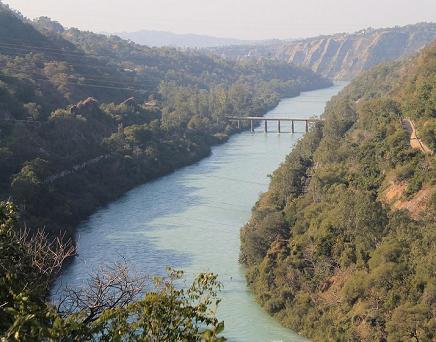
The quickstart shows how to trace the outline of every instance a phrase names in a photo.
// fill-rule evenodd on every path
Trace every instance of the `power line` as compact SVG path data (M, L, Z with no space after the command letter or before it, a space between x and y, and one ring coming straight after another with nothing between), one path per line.
M40 47L32 45L20 44L15 44L7 43L0 41L0 47L19 50L23 50L32 49L36 50L36 52L41 52L37 50L42 50L53 51L53 54L65 56L68 56L80 58L91 58L96 57L102 58L119 59L125 59L125 57L118 57L115 51L114 55L107 55L90 53L85 51L77 52L69 52L62 49L51 48L45 47ZM138 49L135 51L147 53L148 52L142 49ZM139 56L131 56L130 57L136 58ZM154 54L153 58L159 55ZM145 55L144 58L148 58L148 55ZM150 48L151 52L155 50ZM130 63L137 64L132 62ZM98 60L97 58L94 59Z
M62 50L58 50L63 52L50 52L50 53L55 55L66 56L82 58L93 58L93 56L87 56L85 53L81 55L80 54L76 54L65 52ZM24 47L14 47L0 44L0 47L15 50L28 51L28 48ZM38 49L34 50L35 51L30 50L29 52L44 52L42 51L38 51ZM100 56L103 57L107 58L107 56ZM36 48L32 48L30 49L34 49Z
M8 46L3 46L0 43L0 47L4 49L8 49L15 50L23 51L24 55L20 56L25 56L30 53L37 52L35 53L39 53L42 51L35 51L29 50L26 48L20 48ZM119 64L114 64L114 66L104 65L106 66L96 66L92 64L86 63L81 63L75 62L73 63L77 65L85 65L94 67L109 68L117 67L122 68ZM92 57L90 57L86 56L86 54L74 56L69 56L68 54L62 53L55 53L56 55L60 55L64 57L68 57L84 58L88 58L92 59ZM112 60L117 59L116 57L106 56L101 55L100 57L110 59ZM93 61L102 63L102 61L98 59L93 59ZM123 62L128 62L136 65L137 64L129 61L125 61ZM73 62L70 61L68 62L72 64Z
M137 83L153 85L158 85L161 80L155 80L143 79L145 80L140 80L134 81ZM106 80L109 82L114 79L110 77L100 76L98 77L100 78L94 78L86 77L86 79L93 80L97 81ZM24 69L26 68L20 69L16 67L15 67L15 72L26 72L28 71ZM72 66L74 67L78 64L69 62L62 61L62 63L68 63ZM89 65L89 67L98 69L101 68L106 68L97 66ZM114 71L118 71L120 70L116 70L116 67L106 67ZM113 81L113 83L120 83L124 84L123 82ZM59 62L57 61L45 61L48 63L55 62ZM13 70L14 68L8 67L6 68L9 70ZM78 77L84 77L80 72ZM47 75L41 74L39 75L41 76L45 76ZM129 85L132 83L128 83ZM128 80L125 81L128 82ZM84 65L86 64L81 64Z
M217 176L208 175L204 177L208 177L215 178L225 180L236 182L240 182L244 183L253 184L257 185L268 186L269 184L257 182L244 180L233 178L232 177L218 176Z
M73 82L67 81L62 83L67 84L68 84L85 87L102 88L107 89L126 90L134 92L143 93L147 93L151 90L142 89L126 88L111 86L107 86L95 84L88 84ZM31 77L29 80L36 80L48 82L52 83L52 81L48 79ZM2 74L6 77L8 77L18 79L24 79L19 77L7 75Z
M1 43L0 41L0 47L7 48L15 50L23 50L32 49L36 52L48 51L52 54L56 55L67 56L82 58L87 58L91 59L95 57L104 58L115 58L108 55L100 55L84 52L86 51L80 52L69 52L62 49L47 48L34 46L30 45L19 44Z
M74 61L62 60L50 60L47 62L61 62L68 63L75 66L75 65L86 66L94 68L105 68L113 70L117 68L121 70L117 70L119 71L124 71L126 68L118 64L108 65L98 65L87 63L82 63ZM28 54L34 52L23 49L19 49L26 51L21 53L23 54L16 53L15 55L17 55L23 57L27 56ZM100 63L103 61L95 59L94 61ZM8 47L4 47L4 48L9 49L16 49L14 48ZM48 56L43 55L43 57L47 58Z
M87 63L79 63L74 61L56 60L47 60L46 63L54 63L52 62L66 63L73 67L84 66L89 68L102 69L107 69L114 72L126 72L121 65L116 64L112 65L95 65ZM163 79L156 80L152 80L148 79L144 80L136 79L135 82L143 84L158 85ZM109 77L102 76L98 78L91 78L87 77L87 79L98 81L105 79L110 81L114 83L121 83L123 82L114 81ZM141 73L136 73L136 69L128 72L135 72L137 78L144 74ZM21 57L27 56L26 54L22 54ZM18 70L18 72L23 72L23 70ZM97 60L96 60L96 62L102 62ZM48 56L43 56L46 57ZM43 76L45 75L40 75Z
M105 83L109 83L123 85L127 88L132 87L140 87L148 84L153 85L152 81L148 80L144 80L144 82L139 82L141 83L136 84L133 82L124 82L114 81L108 78L106 78L102 77L102 79L98 78L87 77L85 76L79 75L77 76L77 80L78 82L85 81L83 82L90 81L95 81ZM18 73L26 73L26 70L24 70L17 68L9 68L7 69ZM33 72L33 75L29 75L29 78L34 76L47 77L48 80L50 80L48 76L44 74L40 73ZM4 73L2 74L9 77L13 77L14 76L7 75ZM70 78L69 82L73 82ZM83 80L81 79L79 78L83 78Z
M24 120L8 119L0 119L1 122L15 122L24 123L33 124L39 126L43 125L42 124L42 122L33 120Z
M144 80L143 84L138 84L122 82L110 80L109 78L91 78L84 76L79 75L77 80L75 81L80 82L84 81L85 82L89 80L92 81L96 81L100 83L104 83L117 84L122 85L128 88L132 86L134 87L138 87L149 84L150 84L151 86L152 82L148 83ZM40 73L35 73L28 76L31 77L38 76L42 77L46 77L50 81L49 77L44 74ZM27 71L17 68L13 70L15 68L8 68L8 70L11 70L16 72L17 73L24 73ZM7 76L8 77L12 77L14 76L7 75L3 73L3 75ZM69 82L73 82L70 78ZM79 78L83 78L83 80L81 79Z
M26 47L45 50L58 52L70 54L75 54L80 56L103 57L109 57L105 55L87 52L81 49L80 45L63 38L66 43L71 44L78 49L78 52L71 51L67 51L61 48L57 48L46 46L42 46L23 44L18 44L10 43L4 40L0 41L0 44L8 45L12 46L21 47ZM131 49L133 45L137 48L137 50L145 52L144 48L151 50L155 50L154 49L146 46L135 44L128 44ZM20 39L16 39L8 38L9 41L24 42ZM130 42L126 40L122 40L126 43ZM29 41L29 43L34 43L33 41Z
M60 48L56 48L44 47L32 45L18 44L8 43L1 41L0 42L0 46L5 46L5 44L7 48L9 46L12 48L28 48L42 50L52 51L64 53L71 55L75 54L81 57L85 57L91 55L84 52L77 52L67 51L63 49Z
M213 225L220 225L229 227L234 228L240 228L235 225L229 224L218 222L220 223L196 218L189 218L189 221L192 221L201 223L205 223ZM174 222L176 221L171 222L163 222L162 223L158 222L157 224L167 224L175 226L180 226L180 222Z
M210 208L225 210L228 210L236 212L244 212L245 214L246 210L231 208L225 208L218 206L209 205L205 204L199 204L202 206Z
M89 58L93 57L108 58L112 60L117 60L126 62L131 63L135 65L144 65L144 64L133 62L128 60L129 57L134 58L138 58L138 55L128 56L117 56L115 52L114 55L106 55L89 53L85 51L76 53L72 52L67 52L62 49L40 47L32 45L18 44L5 43L0 41L0 47L28 51L27 49L45 50L54 51L58 54L65 56L71 55L72 57L83 58ZM147 53L148 51L144 50L144 47L154 52L155 48L151 48L139 45L141 48L135 51ZM154 53L152 56L148 55L144 55L143 58L156 57L162 57L158 54ZM206 56L203 54L197 54L197 56L202 57ZM160 51L166 51L163 49L158 49ZM166 57L169 55L163 55ZM30 50L29 52L34 52ZM39 50L35 52L40 52ZM186 53L183 55L186 56ZM98 59L94 59L98 61Z

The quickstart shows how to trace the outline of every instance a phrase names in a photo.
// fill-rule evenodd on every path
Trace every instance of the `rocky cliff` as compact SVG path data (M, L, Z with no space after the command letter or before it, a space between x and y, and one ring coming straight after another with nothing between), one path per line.
M269 57L287 61L294 64L305 66L322 75L330 78L347 80L351 79L363 70L385 61L398 59L402 57L412 55L436 38L436 23L421 23L409 26L380 29L367 29L351 34L337 34L287 42L282 42L278 44L251 46L240 46L219 48L214 51L228 58L236 59Z

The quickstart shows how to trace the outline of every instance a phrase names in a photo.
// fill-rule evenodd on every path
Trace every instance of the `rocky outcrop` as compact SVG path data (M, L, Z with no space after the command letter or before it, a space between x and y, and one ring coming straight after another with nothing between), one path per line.
M98 113L99 115L100 111L99 104L97 100L91 97L79 102L77 105L73 105L70 109L70 113L77 115L82 115L86 116L88 114L93 114Z
M120 104L126 106L130 107L134 107L133 108L137 106L137 103L135 98L133 97L131 97L127 99Z
M45 17L40 17L33 20L33 23L38 29L56 33L60 34L64 32L65 30L63 26L58 22L50 19L51 18Z
M436 23L421 23L414 25L382 29L369 29L350 34L338 34L330 36L323 36L307 39L262 46L246 46L218 48L214 51L224 56L233 59L272 57L280 60L284 60L297 65L308 67L323 76L335 79L349 80L362 71L382 62L393 60L412 55L436 38Z

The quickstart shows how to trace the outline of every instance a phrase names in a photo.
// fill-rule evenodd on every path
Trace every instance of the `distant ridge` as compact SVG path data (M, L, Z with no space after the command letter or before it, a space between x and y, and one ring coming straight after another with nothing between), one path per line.
M219 47L233 45L248 45L260 43L260 41L241 40L239 39L214 37L213 36L194 34L178 34L164 31L144 30L133 32L114 33L119 37L130 40L138 44L145 45L152 47L159 47L168 46L175 47L198 48Z

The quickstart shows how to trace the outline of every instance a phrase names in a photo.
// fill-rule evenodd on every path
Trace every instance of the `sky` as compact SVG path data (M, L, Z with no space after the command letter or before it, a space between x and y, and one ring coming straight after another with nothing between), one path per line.
M436 0L90 0L2 0L29 18L47 16L62 23L66 27L75 27L96 32L129 32L141 30L158 30L179 33L192 33L244 39L299 38L342 32L354 32L370 26L376 28L411 24L424 21L436 23Z

